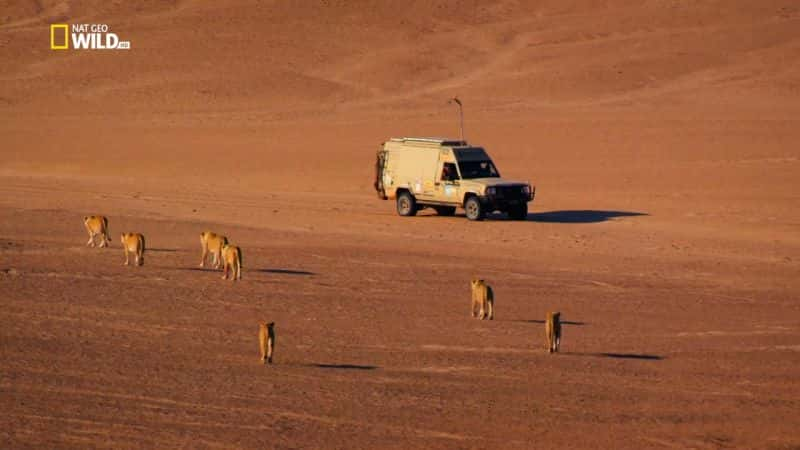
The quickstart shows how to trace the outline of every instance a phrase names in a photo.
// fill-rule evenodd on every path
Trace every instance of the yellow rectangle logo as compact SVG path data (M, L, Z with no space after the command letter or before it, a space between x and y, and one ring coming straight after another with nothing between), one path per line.
M56 50L69 49L68 24L51 24L50 29L50 36L51 38L50 43L51 49ZM63 44L57 45L56 42L56 30L60 30L58 29L63 29L63 34L64 38L63 40Z

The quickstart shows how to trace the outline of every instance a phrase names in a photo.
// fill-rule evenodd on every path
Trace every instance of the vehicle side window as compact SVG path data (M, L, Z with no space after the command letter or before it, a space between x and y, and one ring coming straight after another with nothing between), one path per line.
M442 172L441 177L441 181L454 181L459 179L456 167L454 163L444 163Z

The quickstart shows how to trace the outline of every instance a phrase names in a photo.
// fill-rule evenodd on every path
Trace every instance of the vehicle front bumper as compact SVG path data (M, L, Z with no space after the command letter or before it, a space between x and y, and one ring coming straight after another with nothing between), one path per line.
M503 211L518 206L526 204L533 201L535 197L535 187L531 185L531 190L530 195L526 196L521 193L517 193L510 195L499 194L478 196L483 207L490 211L497 210Z

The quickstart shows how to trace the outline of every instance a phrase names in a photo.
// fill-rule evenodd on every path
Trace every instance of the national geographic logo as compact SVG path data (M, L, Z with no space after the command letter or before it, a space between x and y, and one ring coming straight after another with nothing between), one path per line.
M125 50L130 49L130 41L122 41L117 34L111 33L108 25L104 24L50 24L50 48L53 50L68 50L71 48L77 50Z

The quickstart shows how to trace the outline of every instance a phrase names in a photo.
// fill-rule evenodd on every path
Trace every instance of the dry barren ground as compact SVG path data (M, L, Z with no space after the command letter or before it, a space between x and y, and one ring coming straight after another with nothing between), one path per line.
M508 1L496 2L164 2L39 1L0 2L0 349L0 448L799 448L800 410L800 151L800 10L794 1ZM454 112L444 101L457 94L467 105L467 138L488 148L505 177L532 180L538 192L527 221L514 223L498 215L480 223L428 214L403 219L370 191L374 150L388 136L454 134ZM106 23L133 45L128 52L52 52L47 43L50 23ZM205 228L223 232L244 249L243 281L223 283L220 272L199 269L198 234ZM496 289L496 321L469 319L469 278L484 276ZM141 231L149 238L144 267L124 267L118 236L122 231ZM107 214L114 242L109 249L86 248L82 216ZM275 320L278 337L275 365L258 364L257 321ZM565 319L562 355L545 354L543 317L556 308ZM209 39L189 39L204 29Z

